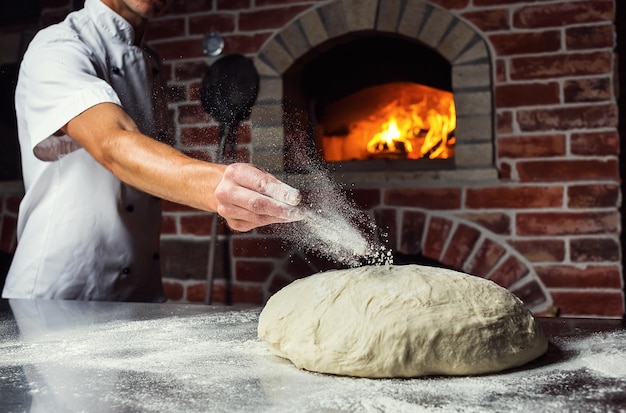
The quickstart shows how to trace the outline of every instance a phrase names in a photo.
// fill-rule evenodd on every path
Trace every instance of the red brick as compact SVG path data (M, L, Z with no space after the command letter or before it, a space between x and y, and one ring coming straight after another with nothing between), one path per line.
M537 186L527 187L503 187L481 188L469 188L466 190L465 205L468 208L483 209L524 208L560 207L563 203L563 188L560 186L547 186L541 187Z
M469 0L430 0L431 2L439 5L449 10L452 9L461 9L466 8L469 4Z
M507 73L507 62L502 59L497 59L495 65L495 71L496 75L495 78L497 83L504 83L506 82L508 78Z
M414 189L391 189L385 192L384 197L384 204L387 206L407 206L441 210L448 209L458 209L461 205L461 190L457 188L420 188Z
M461 214L460 216L483 227L496 234L507 235L511 233L511 223L509 215L502 213L496 213L483 212L479 213L469 213Z
M513 256L509 256L497 266L493 272L489 275L489 279L495 282L499 285L505 288L509 287L528 273L529 271L526 265Z
M204 54L202 47L202 43L199 39L184 38L175 40L161 41L152 45L157 51L162 59L167 60L173 60L195 58L202 58Z
M170 216L163 214L161 218L161 234L176 234L178 233L177 226L177 221L176 217Z
M593 52L590 53L557 54L512 58L510 64L510 75L513 80L524 80L588 75L609 74L612 72L612 63L613 55L609 52Z
M532 262L560 262L564 260L565 256L565 243L561 240L553 240L535 239L526 241L514 240L509 240L508 243L513 247L529 261Z
M619 267L615 266L593 266L579 267L563 265L557 266L539 266L534 269L546 287L551 288L578 288L582 289L587 288L613 288L618 289L622 287L621 275Z
M377 209L374 211L377 239L387 247L392 250L397 250L398 248L397 242L398 238L397 211L394 207L394 209ZM405 229L402 225L401 227L404 234ZM418 242L417 248L420 243Z
M620 258L620 246L618 240L611 238L587 238L583 239L574 239L570 240L570 254L572 262L617 262Z
M248 9L252 6L250 0L217 0L217 9L220 10L236 10L236 11ZM255 3L258 6L262 6L262 3L257 0Z
M224 53L235 54L235 53L244 54L248 54L257 53L261 48L261 47L271 35L270 33L259 33L250 35L244 34L240 34L224 36Z
M171 301L180 301L184 296L184 289L183 285L179 282L173 281L168 281L164 280L163 283L164 292L167 299Z
M203 283L196 283L188 285L186 289L186 297L189 302L204 302L206 293L206 285L203 281ZM213 292L215 293L217 292L214 287Z
M195 215L180 216L180 234L205 235L210 235L211 231L212 223L214 218L214 214L193 214Z
M355 189L350 191L351 193L351 199L353 199L356 205L365 210L373 208L380 205L381 201L381 193L379 189Z
M248 149L240 146L238 146L235 151L235 155L231 155L230 159L228 153L226 156L226 162L229 163L249 163L250 161L250 154Z
M161 75L162 75L166 82L171 82L173 79L173 75L172 77L173 71L173 64L170 62L162 62L162 66Z
M516 227L518 235L575 235L590 234L617 233L620 221L618 213L612 212L585 213L581 212L550 212L548 213L519 213L516 217Z
M414 255L419 254L422 250L422 239L424 232L426 219L426 215L424 213L412 211L406 211L402 213L401 232L400 251L404 253Z
M163 200L162 203L162 208L163 212L167 213L168 212L196 212L200 210L185 205L176 203L169 201Z
M590 102L595 102L610 101L613 97L613 82L608 78L596 78L594 79L583 79L569 80L564 82L563 87L564 101L567 103Z
M248 261L238 260L235 264L235 281L254 282L263 283L269 279L275 267L273 261Z
M614 11L613 0L590 0L588 1L563 1L559 3L551 4L541 4L518 8L515 12L513 16L514 27L525 28L558 27L574 24L579 24L603 21L614 21Z
M240 237L232 239L232 254L234 257L257 258L281 258L285 256L286 252L284 249L285 244L282 240L274 238L269 238L265 237L261 238L244 238Z
M182 280L202 280L206 279L208 264L208 252L211 246L209 240L200 240L190 237L182 238L168 237L160 240L161 248L160 259L164 277ZM215 263L215 279L222 279L228 277L231 271L229 263L224 260L218 259ZM218 257L223 257L228 251L228 246L226 242L218 242L216 246L216 253Z
M497 113L496 126L498 133L509 133L513 132L513 113L509 111L500 111Z
M201 85L200 80L198 81L189 83L187 87L188 100L191 102L200 102L201 98Z
M167 99L169 103L173 103L182 102L187 100L187 87L180 85L168 85L167 90Z
M559 84L555 82L549 83L536 83L500 85L495 88L495 103L498 108L526 106L547 105L560 103L560 89Z
M592 128L616 127L618 123L617 119L618 115L616 106L612 104L610 105L592 105L573 107L562 107L554 109L545 109L521 110L517 112L517 121L521 130L529 132L531 131L562 130Z
M252 139L252 130L250 124L246 123L242 123L237 127L236 140L236 145L243 145L251 143Z
M222 33L230 33L236 30L235 14L217 13L212 13L207 15L189 16L189 35L200 35L213 32Z
M250 284L236 284L232 286L232 302L237 303L244 303L249 304L262 305L265 301L262 285Z
M537 281L533 279L529 282L510 290L510 292L520 298L528 308L532 308L540 305L546 302L548 299L544 290Z
M567 191L568 207L573 208L591 208L614 207L619 205L620 193L620 189L618 185L609 185L590 184L588 185L577 185L568 187Z
M624 302L623 293L619 291L609 292L582 290L584 291L552 291L551 295L554 301L554 305L560 309L561 316L611 316L616 317L624 314Z
M501 245L489 239L485 239L478 249L472 260L467 268L467 272L478 276L485 277L491 270L501 257L505 254L505 250Z
M178 108L179 112L178 119L177 118L179 124L206 123L208 123L210 119L208 114L203 110L200 104L189 104L187 105L180 105Z
M308 6L297 5L295 6L288 6L280 8L274 8L265 10L247 11L240 13L239 18L238 27L240 31L256 31L265 30L273 28L280 28L282 27L303 11L310 7Z
M185 155L195 159L202 160L207 162L211 162L213 159L213 154L206 150L196 149L198 150L190 149L184 149L184 148L180 150L185 154Z
M207 11L212 10L212 0L188 0L182 1L174 1L171 5L166 11L164 15L167 16L192 13L195 12L203 12Z
M221 280L214 283L212 287L212 303L219 303L230 304L233 302L237 302L233 298L233 292L234 286L227 287ZM204 300L204 296L202 296L202 300ZM204 295L204 291L200 290L202 291Z
M512 178L511 172L512 172L512 165L506 162L501 162L499 166L499 176L501 180L511 180Z
M508 30L510 28L509 21L509 11L506 9L493 9L491 10L482 10L471 12L463 13L463 17L472 23L484 32L504 30Z
M501 34L494 34L489 36L489 40L496 52L497 56L504 56L530 54L540 53L555 52L561 50L561 32L553 30L542 32L525 32L527 33L512 32Z
M185 30L185 19L181 18L170 18L166 19L155 19L149 21L146 33L145 40L149 43L154 40L165 39L175 37L181 37L186 35Z
M572 154L577 155L590 156L617 156L620 151L620 141L619 134L615 131L609 132L577 133L572 134L570 147Z
M518 162L517 167L520 180L524 182L563 182L585 180L596 180L600 179L609 180L619 180L619 175L618 164L616 160L597 161L595 160L574 160L570 161L560 160L558 161L538 161Z
M463 264L473 249L475 244L480 236L480 232L474 228L461 224L457 226L457 227L441 260L442 263L450 267L457 269L462 270Z
M181 127L179 139L180 143L185 146L196 146L217 145L219 142L219 126L206 126L204 127Z
M475 6L491 6L512 5L518 5L520 2L520 0L474 0L473 2Z
M604 24L606 25L573 27L566 29L566 45L568 50L598 49L603 48L614 48L614 40L615 26L611 24Z
M194 61L192 62L179 62L174 65L174 80L179 81L184 81L197 79L203 77L208 69L208 65L203 61Z
M549 134L545 135L523 136L513 136L499 139L497 147L498 157L505 158L530 158L549 157L564 156L566 153L566 144L565 135L561 134Z
M423 248L423 255L428 258L439 260L443 250L443 248L449 235L453 223L449 219L438 217L432 217L429 222L425 244Z
M299 0L255 0L254 4L259 7L274 6L278 5L282 6L286 4L293 3L308 3L315 4L313 3L320 1L318 0L305 0L307 1ZM231 1L229 0L220 0L223 1Z
M221 279L212 285L212 303L224 303L228 304L235 303L251 303L250 298L243 294L240 286L234 285L227 289ZM186 288L186 298L188 302L195 303L205 303L206 287L206 282L190 284ZM242 288L249 288L248 285Z

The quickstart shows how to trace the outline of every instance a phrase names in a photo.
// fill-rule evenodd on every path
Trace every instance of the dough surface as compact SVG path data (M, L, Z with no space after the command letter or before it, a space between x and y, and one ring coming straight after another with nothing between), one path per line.
M271 297L262 311L258 322L258 335L275 355L288 359L297 367L316 372L371 378L398 377L414 377L428 375L465 375L489 373L523 365L546 352L548 344L538 323L518 298L492 281L450 270L416 265L393 266L372 266L324 272L294 281Z

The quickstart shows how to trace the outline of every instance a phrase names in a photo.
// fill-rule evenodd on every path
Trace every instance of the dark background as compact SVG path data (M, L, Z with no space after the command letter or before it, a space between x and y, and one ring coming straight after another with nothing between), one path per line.
M618 54L618 74L617 79L618 83L617 87L619 111L619 125L618 129L620 137L620 176L622 180L621 187L622 197L626 190L626 186L624 177L626 177L626 154L623 148L621 137L626 136L626 5L624 0L616 0L616 23L617 45L616 49ZM620 244L622 247L622 269L626 268L626 255L623 248L626 243L626 220L624 207L622 200L621 215L621 226L622 230ZM626 278L624 284L624 290L626 294ZM626 321L626 313L624 318Z

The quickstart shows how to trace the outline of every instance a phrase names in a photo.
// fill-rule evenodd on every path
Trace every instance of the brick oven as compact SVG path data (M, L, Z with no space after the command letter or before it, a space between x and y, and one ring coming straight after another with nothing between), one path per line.
M225 34L226 52L246 52L254 58L261 77L261 95L247 125L241 128L241 154L256 164L282 176L304 189L310 189L306 171L298 170L299 151L317 144L306 89L320 92L321 79L336 88L347 89L352 78L368 77L376 59L387 58L394 42L417 53L387 65L392 67L425 61L446 64L433 82L453 93L456 106L456 137L453 164L393 167L394 161L367 168L333 167L335 179L349 189L349 195L388 233L389 246L403 257L423 257L436 263L492 279L511 290L538 313L556 307L563 315L619 316L624 311L621 271L617 111L614 83L614 5L612 1L552 2L548 4L504 0L412 1L344 1L320 2L257 2L256 8L226 6L205 17L188 21ZM221 243L229 265L223 272L230 277L233 301L261 302L278 288L294 279L337 265L299 250L265 230L246 234L222 234ZM191 149L202 142L193 126L199 119L187 111L197 111L193 93L195 79L182 77L194 64L173 62L173 85L188 86L192 97L178 104L181 144ZM201 214L172 207L163 217L171 232L163 238L168 251L184 237L193 245L206 235ZM202 279L179 280L189 269L165 258L171 265L169 288L190 301L202 299ZM357 61L345 71L351 76L329 78L341 70L325 67L342 55L349 55L340 66ZM258 40L258 46L241 44ZM155 39L155 46L167 44ZM223 290L216 288L216 300Z
M218 124L202 111L199 98L200 81L207 65L215 61L202 53L202 37L209 32L221 33L225 42L224 54L241 53L253 58L260 77L260 93L249 120L238 128L237 159L250 161L306 191L316 190L310 171L301 163L302 157L323 157L323 112L335 112L338 102L365 88L400 82L434 87L454 96L454 129L448 130L450 157L409 159L405 156L328 162L331 174L355 203L374 219L399 261L439 264L493 280L516 294L536 313L558 313L565 316L620 317L624 312L624 286L620 237L621 215L615 4L613 0L548 1L512 0L308 0L204 1L176 1L168 14L151 23L148 40L161 54L170 77L170 102L178 148L194 156L211 159L218 143ZM340 265L290 244L271 228L245 233L231 233L222 223L218 239L219 266L213 296L214 301L262 304L271 294L294 279ZM162 256L167 294L173 302L204 302L212 215L166 202L163 215ZM50 1L49 16L60 15L67 0ZM415 133L415 138L428 132L430 127Z

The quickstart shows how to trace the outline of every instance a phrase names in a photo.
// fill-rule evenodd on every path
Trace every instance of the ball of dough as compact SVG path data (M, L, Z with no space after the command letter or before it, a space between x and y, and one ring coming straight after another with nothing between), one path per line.
M271 352L290 361L299 368L317 372L370 378L413 377L428 375L466 375L495 372L525 364L546 352L548 344L539 325L521 301L507 290L488 280L450 270L416 265L400 266L371 266L320 273L295 281L272 296L262 311L258 322L258 336L268 344Z

